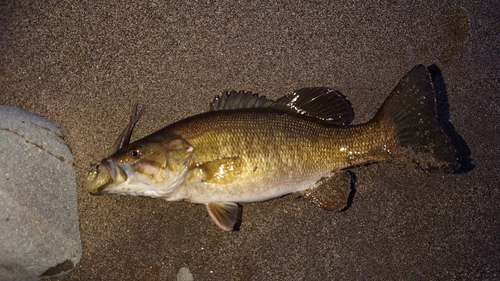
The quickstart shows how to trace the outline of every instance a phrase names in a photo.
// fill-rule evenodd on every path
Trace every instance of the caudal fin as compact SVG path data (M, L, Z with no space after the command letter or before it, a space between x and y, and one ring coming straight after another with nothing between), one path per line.
M393 144L394 153L398 156L404 156L399 158L410 159L419 166L424 169L437 169L444 172L450 172L458 168L458 163L455 156L456 152L449 138L442 130L437 120L435 95L428 70L424 65L417 65L404 76L380 108L374 120L388 124L391 129L393 137L389 142Z

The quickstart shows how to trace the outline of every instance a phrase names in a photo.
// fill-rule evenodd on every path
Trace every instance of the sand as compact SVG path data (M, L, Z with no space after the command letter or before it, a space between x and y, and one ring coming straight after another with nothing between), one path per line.
M0 1L0 104L19 107L49 119L62 129L75 158L78 187L78 205L83 246L82 260L70 274L53 280L174 280L180 267L188 267L196 280L359 280L363 279L416 280L496 280L500 278L500 208L499 169L500 145L499 48L498 1L369 1L293 2L283 1L228 4L215 1L142 2L122 1ZM92 163L102 158L126 124L131 103L137 101L148 108L138 124L133 138L140 138L178 120L208 110L209 100L226 89L247 90L276 98L302 87L327 86L340 90L352 103L356 113L355 123L368 121L402 76L415 64L436 65L442 74L441 91L449 105L441 115L450 119L447 129L461 153L463 168L456 174L431 173L390 164L377 164L351 169L356 175L356 191L350 209L336 214L322 210L303 198L292 195L266 202L244 205L243 223L239 232L223 232L211 221L204 206L156 199L119 196L90 196L84 188L85 175Z

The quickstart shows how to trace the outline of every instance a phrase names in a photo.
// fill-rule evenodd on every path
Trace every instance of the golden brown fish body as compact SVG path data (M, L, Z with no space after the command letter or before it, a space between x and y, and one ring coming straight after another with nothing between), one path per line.
M347 126L354 116L349 102L338 92L325 88L304 88L276 101L271 101L250 93L232 92L214 100L211 111L179 121L138 141L128 144L132 128L140 115L133 111L130 123L116 142L118 151L104 160L90 172L87 181L87 189L94 194L120 194L150 196L172 200L185 200L195 203L205 203L212 219L223 229L232 230L237 222L240 207L237 203L263 201L294 192L301 192L319 206L326 209L340 211L346 204L351 186L350 174L341 169L364 163L407 159L424 168L434 168L444 171L451 171L457 167L454 149L436 121L435 98L427 69L423 66L417 66L405 76L387 99L372 120L364 124Z
M266 200L308 188L320 178L328 175L331 171L366 162L384 160L387 156L389 146L395 147L390 136L394 132L381 130L381 122L371 122L363 125L346 127L330 126L315 118L269 109L257 110L247 109L245 110L211 112L193 117L172 125L150 137L160 139L167 135L177 135L196 148L193 157L194 163L187 175L187 184L173 200L185 199L198 203L204 203L221 201L242 202L254 202ZM206 179L207 175L197 165L215 160L227 163L217 178Z

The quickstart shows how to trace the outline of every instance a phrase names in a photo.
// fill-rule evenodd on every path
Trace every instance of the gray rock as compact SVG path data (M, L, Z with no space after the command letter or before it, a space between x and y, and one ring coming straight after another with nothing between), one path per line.
M194 281L194 277L193 276L189 270L189 268L185 267L181 267L178 272L177 275L177 281Z
M72 270L81 258L81 244L77 211L76 178L73 159L71 152L63 139L63 134L53 123L39 116L14 107L0 106L0 280L36 280L46 277L62 275Z

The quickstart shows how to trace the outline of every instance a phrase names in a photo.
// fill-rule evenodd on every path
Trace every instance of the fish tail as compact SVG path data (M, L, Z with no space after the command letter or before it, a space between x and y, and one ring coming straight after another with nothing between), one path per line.
M383 104L373 120L379 122L382 129L385 133L387 139L386 148L393 156L394 161L411 161L425 170L438 170L444 172L451 172L459 167L456 157L456 151L449 138L443 131L437 119L435 94L428 70L424 65L418 65L413 68L400 82Z

